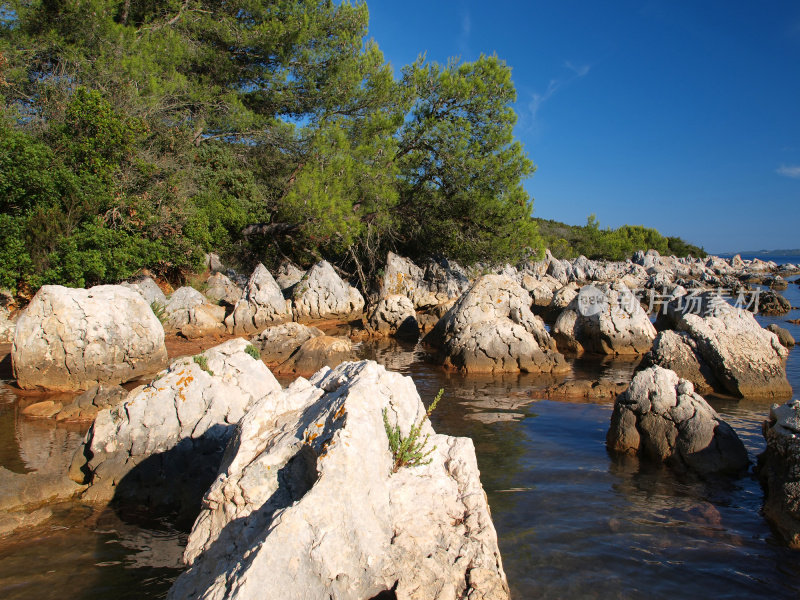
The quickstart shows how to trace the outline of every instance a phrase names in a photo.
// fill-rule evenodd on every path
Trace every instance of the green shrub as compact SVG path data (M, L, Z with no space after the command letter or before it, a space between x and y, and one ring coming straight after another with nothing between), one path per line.
M429 464L432 459L428 458L436 446L424 451L430 435L420 439L421 428L438 404L445 390L440 389L427 411L420 421L412 426L407 437L403 438L398 423L393 426L389 423L386 407L382 412L384 425L393 459L393 473L406 466L419 466Z
M260 360L261 358L260 352L258 348L256 348L253 344L249 345L245 348L245 352L252 357L257 360Z

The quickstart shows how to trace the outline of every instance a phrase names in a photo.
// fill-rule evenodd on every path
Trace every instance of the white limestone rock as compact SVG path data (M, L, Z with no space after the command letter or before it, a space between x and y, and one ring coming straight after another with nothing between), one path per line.
M134 389L121 405L100 412L73 461L69 472L75 481L91 485L82 498L86 501L103 503L111 500L149 504L156 511L178 510L188 518L195 518L203 492L214 478L225 446L237 422L255 403L269 393L280 389L278 382L262 361L255 359L245 351L250 342L234 338L199 355L176 360L150 384Z
M564 372L569 369L563 358L555 349L555 344L546 330L543 320L530 311L530 295L515 281L506 277L490 274L479 278L473 285L452 307L425 338L425 342L438 349L437 359L445 366L468 372Z
M295 287L292 302L294 319L298 321L304 320L334 318L351 318L361 314L365 303L361 293L342 279L328 262L323 260L312 267Z
M165 366L167 359L163 328L146 301L139 293L122 286L98 286L88 289L73 289L60 286L42 286L17 322L12 353L14 372L19 386L24 389L46 389L64 391L84 390L99 383L120 383L160 370Z
M622 283L585 286L557 319L551 332L560 350L579 353L587 352L616 355L628 355L643 354L649 351L656 336L656 330L636 298ZM582 304L584 300L600 297L606 301L602 310L593 309Z
M422 425L431 464L392 470L393 461L383 421L383 413L407 435L412 424L419 423L426 411L410 378L386 370L373 361L362 361L320 371L309 381L300 378L285 390L274 392L256 404L238 424L217 477L203 500L203 509L191 532L184 557L190 568L176 580L168 599L310 599L363 600L393 589L395 598L427 600L465 598L489 600L508 599L508 589L485 494L482 490L472 440L436 434L428 421Z
M233 312L224 320L228 331L235 334L253 333L262 329L269 325L281 323L292 319L289 308L280 288L264 265L259 263L250 278L242 299L235 304Z

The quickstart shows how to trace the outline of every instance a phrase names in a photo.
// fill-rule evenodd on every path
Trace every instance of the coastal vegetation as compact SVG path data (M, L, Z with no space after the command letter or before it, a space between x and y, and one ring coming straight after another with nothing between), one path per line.
M467 263L509 261L540 254L546 244L561 255L618 258L640 248L680 254L697 251L681 241L638 226L603 232L591 222L586 228L554 225L532 218L532 200L522 186L535 167L513 134L516 95L509 66L496 56L438 64L423 57L395 71L369 36L367 5L323 1L84 0L70 3L15 0L0 6L0 285L25 294L48 282L78 287L120 281L144 269L176 282L202 267L204 252L217 252L227 264L247 270L259 261L271 268L287 257L304 267L325 258L368 286L390 250L415 258L439 254Z

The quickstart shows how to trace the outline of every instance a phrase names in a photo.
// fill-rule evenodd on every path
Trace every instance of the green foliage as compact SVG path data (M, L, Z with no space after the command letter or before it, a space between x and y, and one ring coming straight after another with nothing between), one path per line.
M689 244L677 237L664 237L657 230L640 226L625 225L615 229L601 229L595 215L589 215L586 226L571 226L553 221L539 220L539 228L547 246L556 258L574 258L581 254L591 259L626 260L636 251L654 249L663 255L705 257L706 253L703 249Z
M193 361L200 366L200 368L208 373L212 376L215 374L211 371L208 365L208 361L206 356L202 354L198 354L193 357Z
M383 409L382 413L384 425L393 459L392 472L397 472L400 468L425 465L430 463L432 459L427 457L437 448L434 446L426 451L425 447L429 439L429 433L424 438L420 439L421 428L428 419L437 406L445 390L441 388L419 423L412 424L408 436L403 437L398 424L393 425L389 423L387 408Z
M533 173L534 167L513 135L516 114L511 106L516 99L510 68L495 56L482 56L473 63L424 64L421 59L403 70L403 85L412 102L410 117L401 129L397 159L401 175L400 210L404 218L404 232L410 248L409 254L439 253L469 264L479 260L512 260L520 257L527 247L537 251L542 247L536 225L531 217L532 205L521 181Z
M166 321L166 315L165 306L161 302L157 301L153 301L150 305L152 310L154 314L162 324Z
M251 344L245 348L245 352L249 355L256 360L260 360L261 356L260 352L258 348Z
M0 18L0 259L0 283L25 289L51 283L80 286L119 281L145 268L181 283L200 266L203 252L217 251L226 263L245 271L261 260L271 267L286 256L305 266L324 257L356 275L367 289L390 249L418 259L439 253L464 262L517 260L544 247L522 183L535 169L513 134L515 91L509 66L495 56L482 56L475 62L438 64L421 59L403 69L398 79L375 43L367 40L368 11L365 4L322 0L204 2L200 0L88 0L65 2L16 0L2 4L14 18Z

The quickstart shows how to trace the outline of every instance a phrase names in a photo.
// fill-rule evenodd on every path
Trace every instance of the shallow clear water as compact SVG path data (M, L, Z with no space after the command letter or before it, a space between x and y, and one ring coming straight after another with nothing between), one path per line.
M432 420L438 432L471 437L475 443L483 486L487 493L512 594L516 598L797 598L800 594L800 553L784 548L761 516L762 490L751 475L735 480L706 481L677 477L665 469L609 456L604 443L613 402L544 401L539 391L554 381L526 375L469 376L447 373L424 361L424 354L413 345L385 342L361 344L359 352L413 378L424 401L429 402L441 387L446 393ZM186 536L165 524L133 519L123 521L111 511L99 511L73 504L55 506L53 519L0 541L0 594L4 599L93 598L162 598L180 568L180 552ZM26 420L19 415L19 405L29 401L0 388L0 465L20 473L65 460L80 439L82 431ZM760 430L770 404L711 398L710 402L738 432L754 460L764 445ZM586 358L572 361L573 376L628 381L637 363ZM783 318L758 317L762 324L777 322L800 340L800 327L785 320L800 317L800 309ZM788 377L796 390L800 384L800 350L793 350L787 364ZM794 306L800 306L800 287L792 283L784 293Z

